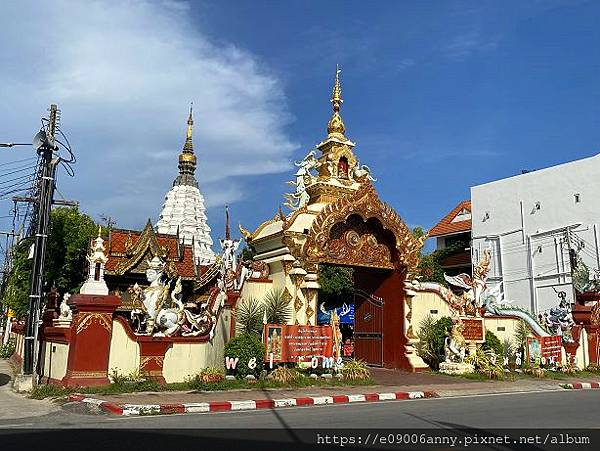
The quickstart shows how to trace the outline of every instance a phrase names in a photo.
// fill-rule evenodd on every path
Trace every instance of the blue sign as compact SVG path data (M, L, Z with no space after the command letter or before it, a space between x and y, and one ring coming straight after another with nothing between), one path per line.
M343 324L354 324L354 304L349 304L336 309L337 314L340 318L340 323Z
M335 310L340 319L340 324L354 324L354 304L344 304L343 306L335 308ZM331 310L326 310L322 304L318 310L317 323L319 325L329 324L330 320Z

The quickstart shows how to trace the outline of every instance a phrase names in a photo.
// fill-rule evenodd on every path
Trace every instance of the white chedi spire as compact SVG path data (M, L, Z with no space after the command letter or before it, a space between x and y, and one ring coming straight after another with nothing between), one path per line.
M179 234L180 240L186 244L193 244L195 263L201 265L210 265L217 259L212 249L213 242L210 234L211 230L208 224L204 202L204 198L199 189L194 175L196 167L196 157L193 150L192 135L192 109L190 108L186 141L183 150L179 156L179 174L175 180L172 188L166 195L159 221L156 225L158 232L173 235Z

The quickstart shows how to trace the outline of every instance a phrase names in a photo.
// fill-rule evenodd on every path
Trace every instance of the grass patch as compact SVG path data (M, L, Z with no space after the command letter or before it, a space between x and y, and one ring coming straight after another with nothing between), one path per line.
M432 371L432 373L441 376L447 376L447 377L463 379L481 381L495 381L493 380L502 381L510 381L515 379L512 375L506 374L499 378L495 378L493 379L484 374L477 372L461 374L448 374L437 371Z
M433 374L450 377L470 380L485 381L497 380L502 381L531 380L531 379L540 380L564 380L574 378L596 378L600 379L600 372L584 370L570 373L558 371L545 370L543 377L539 377L533 374L525 372L514 372L506 373L501 377L497 379L491 379L485 375L476 372L459 375L453 375L442 373L438 371L432 371Z
M153 381L148 381L128 383L114 383L106 386L90 387L66 388L53 385L37 385L29 396L34 399L57 398L65 397L73 393L102 395L144 392L190 391L202 392L234 390L239 389L252 389L250 390L319 387L360 386L375 385L374 379L357 380L355 381L335 379L312 379L308 377L302 377L296 381L284 383L268 380L257 380L252 383L245 380L226 380L214 383L203 383L196 379L188 382L166 384L162 385Z

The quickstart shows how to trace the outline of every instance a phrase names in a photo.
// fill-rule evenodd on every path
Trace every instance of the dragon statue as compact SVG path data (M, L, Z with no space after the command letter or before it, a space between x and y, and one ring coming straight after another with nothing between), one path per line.
M445 279L459 294L437 283L423 283L416 281L411 282L410 287L419 290L426 290L436 292L447 302L454 317L488 315L517 317L523 320L537 336L544 337L555 335L563 336L563 341L568 342L572 340L570 330L574 324L569 305L562 297L560 304L539 318L526 308L510 305L514 301L507 301L502 298L502 282L492 287L488 287L487 282L491 258L491 252L488 248L484 253L483 257L474 268L473 278L466 274L460 274L456 276L444 275Z

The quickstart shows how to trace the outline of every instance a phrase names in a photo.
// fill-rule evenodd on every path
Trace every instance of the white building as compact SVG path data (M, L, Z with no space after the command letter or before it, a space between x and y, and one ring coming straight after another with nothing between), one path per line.
M472 214L472 257L474 264L478 261L484 249L490 247L492 251L492 260L488 285L503 282L504 298L540 314L559 303L558 291L566 291L568 301L574 302L571 281L571 259L578 257L588 266L592 275L600 266L599 246L600 198L600 154L595 156L523 174L477 186L471 188Z
M210 229L205 211L204 198L199 189L195 176L196 164L197 160L193 150L192 133L193 121L191 108L188 121L187 137L182 151L179 156L179 174L174 181L172 189L166 195L161 214L156 226L158 232L173 235L178 235L185 244L193 244L194 252L194 260L197 265L209 265L215 262L216 257L212 249L213 242L210 233Z

